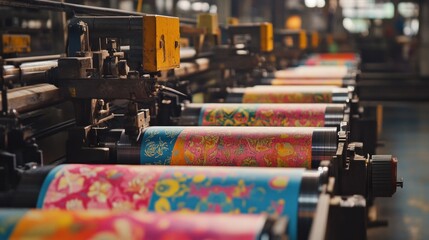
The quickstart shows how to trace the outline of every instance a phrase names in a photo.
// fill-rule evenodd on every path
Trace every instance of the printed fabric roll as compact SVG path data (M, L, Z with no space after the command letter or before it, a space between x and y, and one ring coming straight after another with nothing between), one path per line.
M261 127L250 127L246 128L236 127L150 127L145 130L141 141L140 158L141 164L214 166L248 166L271 167L298 167L311 168L312 164L312 135L315 128Z
M271 80L271 85L323 85L340 86L338 87L343 86L343 80L341 79L275 79Z
M245 89L244 94L242 99L242 103L332 103L333 90L339 87L334 86L256 86L254 87L250 87Z
M274 126L297 127L323 127L325 122L325 113L327 105L323 104L240 104L204 104L200 111L199 124L201 126Z
M162 214L142 212L130 212L102 210L76 210L70 211L54 209L50 210L33 210L11 209L9 210L0 210L0 225L3 229L0 233L0 239L59 239L63 240L86 239L121 239L152 240L156 239L163 240L185 240L216 239L257 240L262 231L267 218L262 215L239 215L206 213L194 214L182 214L176 213Z
M294 68L290 68L283 70L279 70L274 73L275 78L284 79L326 79L339 78L341 79L347 76L349 70L347 66L338 65L330 66L317 65L315 66L299 66Z
M207 167L137 166L113 165L60 165L53 169L46 178L40 191L37 207L47 209L66 209L70 210L93 209L138 210L160 212L201 212L258 214L262 213L275 214L289 217L288 232L290 239L297 239L298 202L300 187L304 169L284 169L217 167Z

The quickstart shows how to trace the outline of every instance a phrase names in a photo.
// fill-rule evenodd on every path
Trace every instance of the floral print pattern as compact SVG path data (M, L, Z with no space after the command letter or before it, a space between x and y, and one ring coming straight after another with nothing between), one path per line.
M300 167L311 168L312 154L312 134L315 128L273 128L251 127L245 129L238 127L152 127L145 130L141 144L141 164L153 164L176 165L219 166L250 166L273 167ZM160 156L165 157L153 158L151 154L144 154L147 148L147 144L157 144L160 142L169 142L170 144ZM176 137L173 142L164 132L177 132ZM159 135L151 134L156 131Z
M61 165L52 170L45 180L39 196L38 207L48 209L67 209L72 201L75 207L77 200L83 204L76 204L86 209L116 209L119 205L121 209L166 212L176 211L185 212L246 213L254 214L265 213L289 216L289 232L291 239L295 239L297 223L298 198L303 169L257 168L194 167L190 166L184 167L159 166L87 165L75 164L77 165ZM82 175L81 168L90 168L97 176L84 176L78 188L65 187L60 189L59 185L63 178L72 175ZM112 186L103 198L92 196L90 187L98 183Z
M81 168L72 166L63 168L62 166L55 168L58 172L53 171L49 174L55 174L53 182L54 183L46 193L44 207L50 208L52 207L70 210L79 209L117 209L121 210L142 209L146 209L152 193L151 189L154 188L160 173L156 168L151 171L144 174L135 175L132 165L129 167L107 168L103 166L88 166L82 165ZM80 181L70 185L65 186L61 184L72 176L75 178L79 177ZM89 168L95 174L89 175L84 172Z
M201 108L199 126L274 126L297 127L323 127L325 122L325 113L327 105L325 104L206 104Z
M258 86L246 88L242 99L242 103L332 103L332 93L334 89L339 88L334 86Z
M162 214L139 212L115 212L104 210L76 211L54 210L0 210L0 222L8 222L11 230L7 232L0 232L0 239L94 239L130 239L148 240L159 239L166 240L170 239L179 240L219 239L256 240L262 231L267 217L260 215L195 214L180 214L176 213Z

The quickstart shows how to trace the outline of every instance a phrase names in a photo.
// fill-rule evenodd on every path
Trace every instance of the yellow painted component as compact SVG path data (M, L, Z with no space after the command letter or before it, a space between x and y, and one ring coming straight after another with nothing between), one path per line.
M3 34L2 37L2 52L3 54L16 53L27 53L31 51L30 42L31 44L31 39L29 35L19 34Z
M180 64L180 35L179 18L155 15L148 15L143 17L143 70L147 72L156 72L169 69L178 68Z
M306 49L308 44L307 41L307 35L305 31L303 30L302 29L299 33L299 48L303 50L304 49Z
M297 30L301 29L302 23L302 18L298 15L293 15L289 17L288 17L286 21L285 22L285 28L291 30Z
M218 18L217 14L199 14L197 20L197 27L205 29L207 34L210 34L215 35L219 33L218 28L219 30Z
M273 27L271 23L264 22L266 23L261 23L260 34L260 47L262 52L269 52L273 50L273 44L274 46L273 39Z
M312 48L317 48L319 45L319 35L317 31L313 31L315 32L312 32Z
M235 26L239 24L239 19L235 17L228 17L227 20L228 25Z
M376 110L377 129L377 133L379 137L382 133L383 121L383 105L379 104L378 103Z

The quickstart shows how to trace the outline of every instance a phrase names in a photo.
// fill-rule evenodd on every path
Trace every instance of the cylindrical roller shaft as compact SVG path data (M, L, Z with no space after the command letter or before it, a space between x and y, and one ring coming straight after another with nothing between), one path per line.
M4 66L5 70L5 75L18 75L20 71L24 74L26 73L37 72L44 72L58 66L58 64L57 60L54 60L50 61L44 61L36 62L24 63L19 66L19 68L12 65L8 65Z
M150 127L145 130L142 137L139 155L122 157L119 153L116 162L126 164L140 164L181 165L212 166L248 166L271 167L294 167L317 168L321 160L330 160L336 151L337 143L337 128L303 128L275 127L271 128L265 127L249 127L245 128L237 127Z
M9 109L14 109L21 113L24 112L35 110L39 108L55 104L64 99L63 98L60 93L60 90L56 86L49 84L39 84L35 85L27 86L9 90L8 95L8 105ZM1 96L0 98L0 104L2 101Z
M288 233L290 239L305 239L309 229L308 220L314 215L307 210L316 208L314 198L318 198L320 185L326 182L326 172L300 169L216 167L143 166L107 165L77 165L61 165L54 168L46 167L27 171L22 174L16 190L10 192L0 198L3 207L17 207L53 209L118 209L139 210L159 212L174 212L178 211L199 212L209 212L257 214L261 213L276 214L289 218ZM299 216L304 216L304 224L300 224ZM302 213L300 205L304 206Z
M256 86L254 87L230 89L226 101L232 103L308 103L344 103L351 98L351 90L347 88L342 88L335 86Z
M186 104L182 113L179 125L186 126L268 126L301 127L335 127L339 126L340 122L344 120L345 108L345 104Z
M84 211L79 209L79 201L74 201L74 209L68 210L32 210L16 209L0 210L0 222L2 227L6 227L7 231L0 231L0 239L7 239L108 239L137 239L141 240L166 239L244 239L251 240L262 239L279 239L285 237L286 230L285 221L281 218L269 218L263 215L238 215L209 213L189 214L170 213L162 214L143 212L123 212L103 210L90 210ZM274 231L274 226L283 230L283 232Z

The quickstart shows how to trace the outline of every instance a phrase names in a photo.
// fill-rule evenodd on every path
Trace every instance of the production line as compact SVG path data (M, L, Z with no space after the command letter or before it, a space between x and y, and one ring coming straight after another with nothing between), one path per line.
M175 80L189 77L180 61L180 19L160 15L130 14L131 16L75 16L69 20L67 55L51 60L2 66L2 83L3 129L2 154L0 192L0 207L9 209L0 211L0 224L10 224L6 237L25 236L29 220L36 225L42 223L26 218L33 215L50 219L55 215L77 224L93 221L105 221L107 228L113 227L115 218L127 219L128 233L139 239L137 229L151 229L153 236L184 234L224 238L283 239L286 234L288 239L366 239L367 213L375 197L391 197L402 184L397 175L398 160L390 155L375 155L376 133L373 121L367 121L362 115L357 93L353 87L356 76L349 66L306 66L271 72L272 66L266 58L273 48L271 23L237 25L224 28L230 35L229 45L221 44L213 47L213 54L203 71L221 71L215 86L221 86L216 103L190 104L186 86L175 89L178 82L160 81L162 74L172 74ZM69 134L62 144L65 149L65 156L52 165L44 165L42 150L37 145L38 138L32 136L18 118L18 112L30 112L66 101L73 104L73 121L60 127ZM155 231L145 219L165 218L169 221L183 223L203 220L205 228L180 225L173 229ZM256 78L275 74L271 84L280 86L254 85ZM229 223L241 218L247 218L236 232L224 230ZM92 210L143 210L157 213L125 212L104 212L100 215ZM254 41L235 42L236 35L250 36ZM157 215L161 212L192 212L191 216L171 214ZM6 82L30 86L9 90ZM182 53L182 57L191 60L203 54L199 48L192 57ZM44 83L33 85L33 74ZM218 215L211 212L252 215ZM66 210L86 209L72 214ZM313 85L297 84L308 80ZM25 208L43 208L26 212ZM60 229L69 238L75 236ZM197 35L209 30L197 30ZM207 226L214 227L205 234ZM358 60L347 55L347 60ZM83 229L81 234L92 234ZM275 83L283 79L290 82ZM155 126L167 124L176 126Z

